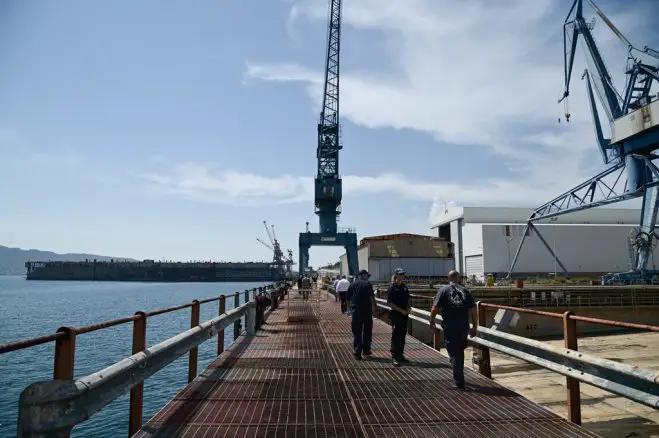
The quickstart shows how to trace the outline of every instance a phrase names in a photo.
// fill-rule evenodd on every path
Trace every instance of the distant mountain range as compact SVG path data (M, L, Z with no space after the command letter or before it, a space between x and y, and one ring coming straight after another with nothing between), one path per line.
M94 259L101 261L108 261L112 259L121 260L136 261L133 259L122 257L113 257L88 254L74 253L60 254L48 251L43 251L32 249L26 250L18 248L11 248L0 245L0 275L21 275L26 273L25 262L30 261L83 261L87 259L93 260Z

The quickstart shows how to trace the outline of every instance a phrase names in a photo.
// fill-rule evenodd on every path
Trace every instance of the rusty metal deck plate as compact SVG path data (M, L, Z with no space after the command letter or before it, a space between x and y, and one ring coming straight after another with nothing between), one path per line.
M469 369L465 369L468 389L464 392L453 389L452 372L447 358L410 336L406 338L405 355L412 363L393 369L389 352L391 328L385 323L375 319L373 331L373 356L357 362L353 357L350 317L340 313L340 304L332 299L303 301L295 291L289 295L290 305L299 321L290 321L287 303L268 316L267 323L253 338L241 337L145 425L135 437L254 438L277 437L312 438L382 437L387 436L424 438L445 437L597 437L592 433L569 423L549 411Z

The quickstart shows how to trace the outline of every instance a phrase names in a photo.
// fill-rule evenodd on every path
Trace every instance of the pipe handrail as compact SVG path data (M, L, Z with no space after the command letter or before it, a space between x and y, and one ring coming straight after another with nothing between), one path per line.
M0 354L4 354L10 352L32 347L57 340L66 336L62 333L58 332L54 334L31 338L4 344L0 344ZM132 316L103 321L103 322L75 328L77 334L89 333L103 329L112 327L135 321L141 317L137 315ZM191 307L195 304L191 302L174 306L153 310L145 313L147 317L160 315ZM205 304L218 301L224 298L240 294L241 292L237 292L230 294L225 294L201 300L198 300L199 304ZM264 287L272 289L275 285L271 284ZM259 288L253 288L252 291L255 291Z
M496 308L523 313L536 313L526 309L492 305L482 302L478 302L479 326L475 337L468 336L468 344L481 346L480 371L488 377L492 377L489 361L489 350L492 349L537 365L563 375L575 381L580 381L659 410L659 373L587 354L578 351L575 325L577 321L591 322L592 318L579 317L571 313L543 315L551 312L542 312L541 315L562 318L566 326L566 348L558 348L539 341L485 327L485 307ZM430 311L411 307L410 318L430 327ZM569 409L570 421L580 424L580 414ZM384 299L376 298L376 304L380 309L391 310ZM578 396L570 395L576 399L568 398L568 406L578 406ZM568 380L568 393L574 392ZM441 324L436 324L436 330L442 330ZM442 321L441 316L437 315L437 322ZM608 322L600 319L597 323Z
M99 371L75 380L52 380L33 383L21 393L19 404L18 438L41 437L50 434L69 433L74 426L85 421L107 405L147 379L155 373L222 331L244 315L250 320L245 323L248 333L253 334L255 302L251 301L189 329L166 340L122 360Z
M66 381L70 382L74 380L76 341L78 335L133 322L132 339L132 355L138 354L147 350L146 335L146 328L149 317L160 315L187 308L191 308L190 329L194 329L200 326L200 305L212 302L219 302L218 311L219 317L226 314L226 299L233 297L233 309L240 308L241 295L244 295L244 303L250 302L255 303L256 297L260 292L276 289L284 295L286 291L286 283L278 283L231 294L199 300L193 300L192 302L146 312L139 311L129 317L120 318L82 327L60 327L55 334L48 335L7 344L0 346L0 354L7 353L55 341L53 376L53 381ZM142 426L143 400L143 383L138 383L132 387L130 391L129 436L133 436ZM188 383L197 377L198 353L197 347L193 347L189 350L188 373ZM219 355L224 351L225 335L223 326L217 334L217 354ZM242 331L240 317L233 321L233 337L235 341ZM272 303L271 309L275 308L280 294L278 293ZM246 325L253 325L254 321L246 321ZM64 433L58 436L64 437L69 435ZM259 319L258 326L263 321Z

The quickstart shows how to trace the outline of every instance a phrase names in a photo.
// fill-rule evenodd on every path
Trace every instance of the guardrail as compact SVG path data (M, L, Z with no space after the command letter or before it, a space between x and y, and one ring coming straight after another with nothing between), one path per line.
M578 316L569 311L562 314L478 302L478 331L476 337L469 337L469 344L480 347L480 353L475 361L479 367L479 372L491 379L490 349L521 359L566 376L567 392L568 420L581 425L580 390L580 381L659 410L659 373L643 369L587 354L578 351L576 323L582 322L658 332L659 327ZM538 341L510 334L486 327L486 307L521 313L529 313L563 320L565 348L557 348ZM413 308L408 318L429 326L430 311ZM440 324L436 324L437 330L433 331L435 348L439 349L441 344ZM376 298L376 302L379 308L391 310L384 299Z
M560 292L553 297L549 291L543 296L538 291L536 297L532 297L528 292L519 292L519 290L514 290L516 296L490 296L484 297L488 303L520 307L612 307L635 306L654 306L659 305L659 290L631 291L631 293L623 292L616 294L607 291L603 291L596 293L577 293L566 291L557 291ZM424 295L411 293L410 297L415 300L432 302L434 295Z
M198 345L214 336L218 335L217 354L224 352L224 329L234 323L234 342L241 333L241 317L246 316L246 328L249 334L262 322L262 306L257 306L257 296L271 292L271 308L276 308L278 300L287 292L287 287L271 285L220 296L147 312L138 311L133 316L121 318L83 327L61 327L54 334L12 343L0 345L0 354L7 353L55 341L53 380L34 383L24 390L20 397L19 406L18 437L35 437L49 436L68 437L72 427L87 419L113 400L130 390L130 407L128 436L133 436L142 427L143 399L143 382L154 373L188 352L188 383L197 377ZM121 325L133 321L132 344L132 356L93 374L74 380L75 352L76 339L79 335ZM180 310L191 307L191 322L189 330L148 348L145 343L147 318ZM200 324L200 305L219 301L218 316ZM226 312L226 299L233 297L235 308ZM240 295L244 296L244 304L240 305Z

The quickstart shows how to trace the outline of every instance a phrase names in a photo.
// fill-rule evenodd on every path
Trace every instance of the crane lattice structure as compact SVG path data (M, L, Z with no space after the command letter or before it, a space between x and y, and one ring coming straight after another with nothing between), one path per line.
M268 248L273 252L273 260L271 264L271 268L276 271L277 280L289 279L292 278L292 267L293 263L292 258L292 252L288 249L288 259L284 258L284 254L276 237L274 225L268 227L267 222L263 220L263 223L269 240L269 244L257 237L256 240L263 245Z
M659 272L647 269L653 246L659 237L655 232L659 202L659 170L654 162L659 156L654 153L659 147L659 95L652 95L651 90L655 81L659 82L659 52L646 46L641 50L634 47L613 24L592 0L587 0L604 22L628 49L625 87L621 94L617 91L591 33L593 23L586 22L583 16L583 0L574 0L564 24L565 91L559 103L568 97L577 41L581 35L588 67L581 78L586 80L586 88L594 124L596 137L603 161L609 167L599 174L534 210L530 216L510 268L508 276L512 274L529 228L533 229L565 273L570 274L534 225L538 221L549 219L577 211L643 197L639 230L635 235L633 245L633 263L630 271L612 274L603 278L604 283L640 281L648 281ZM611 126L611 138L604 138L595 98L596 92ZM566 108L566 118L569 122L570 113Z
M299 271L305 273L309 264L309 250L311 246L345 246L350 275L355 275L358 269L357 254L357 235L353 229L345 229L341 230L337 228L338 217L341 213L342 183L339 172L339 152L342 148L341 135L339 120L339 71L342 0L330 0L323 100L318 126L317 151L317 174L315 180L315 212L319 218L319 233L313 233L308 230L299 235Z

